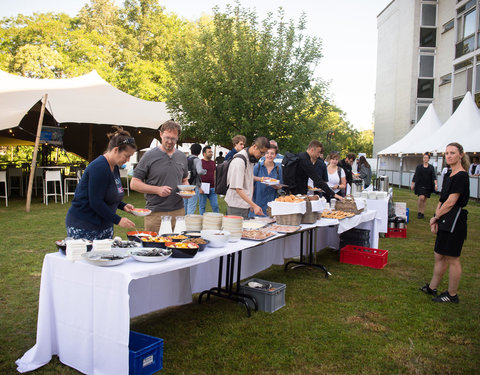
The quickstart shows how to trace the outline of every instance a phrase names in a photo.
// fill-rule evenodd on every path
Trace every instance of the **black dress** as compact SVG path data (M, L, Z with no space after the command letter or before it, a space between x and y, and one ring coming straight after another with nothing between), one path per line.
M461 253L462 247L467 234L467 211L462 209L461 213L458 220L453 233L439 230L437 234L434 251L439 254L455 257L459 257ZM467 172L463 171L459 172L452 176L451 175L451 170L444 177L440 200L442 204L447 200L450 194L457 193L460 195L455 205L463 208L467 205L470 193L469 190L469 177Z
M434 183L436 179L434 167L430 164L425 168L423 164L419 164L416 168L415 173L412 180L415 184L414 189L415 194L419 196L423 195L428 198L430 198L431 193L435 191L435 187Z

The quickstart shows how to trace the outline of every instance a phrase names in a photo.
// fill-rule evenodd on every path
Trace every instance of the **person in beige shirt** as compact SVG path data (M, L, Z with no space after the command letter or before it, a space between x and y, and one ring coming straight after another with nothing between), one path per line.
M235 155L228 169L227 182L229 187L224 200L227 204L227 215L232 215L241 216L246 220L250 209L256 215L264 216L261 207L254 203L252 199L254 188L254 178L253 171L254 165L266 152L270 146L270 143L266 137L258 137L250 147L239 152Z

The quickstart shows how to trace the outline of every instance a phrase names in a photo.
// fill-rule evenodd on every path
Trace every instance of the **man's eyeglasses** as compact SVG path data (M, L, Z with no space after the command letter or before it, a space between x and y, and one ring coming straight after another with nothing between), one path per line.
M178 138L172 137L163 136L162 138L166 141L173 142L174 142L174 143L178 141Z

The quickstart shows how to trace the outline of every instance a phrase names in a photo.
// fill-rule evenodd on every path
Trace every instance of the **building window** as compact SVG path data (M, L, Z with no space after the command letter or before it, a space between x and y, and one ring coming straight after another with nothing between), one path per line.
M419 77L422 78L433 78L434 76L434 56L432 55L421 55L420 58L420 62Z
M448 84L450 84L452 79L451 77L452 77L451 73L449 73L440 77L440 86Z
M465 60L459 63L454 65L454 70L457 71L466 67L473 65L473 58L471 58L466 60Z
M434 80L432 79L418 79L417 96L419 98L433 98L434 90Z
M432 4L422 4L422 14L421 18L422 22L421 26L428 26L435 27L436 25L436 5Z
M471 7L475 6L475 4L476 0L470 0L470 1L465 4L466 5L460 6L457 10L457 14L459 14L465 11L466 10L470 9ZM459 0L458 2L460 2Z
M419 121L425 113L428 108L428 106L424 105L417 105L417 111L416 122L418 123Z
M463 96L458 98L453 99L452 106L452 113L454 113L460 104L463 99Z
M471 91L472 87L473 67L457 72L454 74L453 97L463 97L467 91Z
M458 28L457 33L457 40L455 57L457 58L471 52L475 49L475 41L476 19L477 14L476 9L467 12L458 18L457 21Z
M443 25L443 29L442 33L444 33L454 28L454 19L452 19Z
M436 47L436 29L434 28L423 28L423 26L420 30L420 47Z

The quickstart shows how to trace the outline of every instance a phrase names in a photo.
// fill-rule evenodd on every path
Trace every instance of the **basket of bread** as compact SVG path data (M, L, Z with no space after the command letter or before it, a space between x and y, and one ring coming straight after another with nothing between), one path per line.
M341 201L337 201L335 205L335 210L340 210L346 212L350 212L355 214L359 214L363 211L363 207L362 209L358 209L354 198L353 195L348 195Z
M302 217L306 211L306 202L304 198L292 195L285 195L277 198L273 201L268 203L270 210L271 214L276 220L278 224L283 225L298 225L302 222Z

